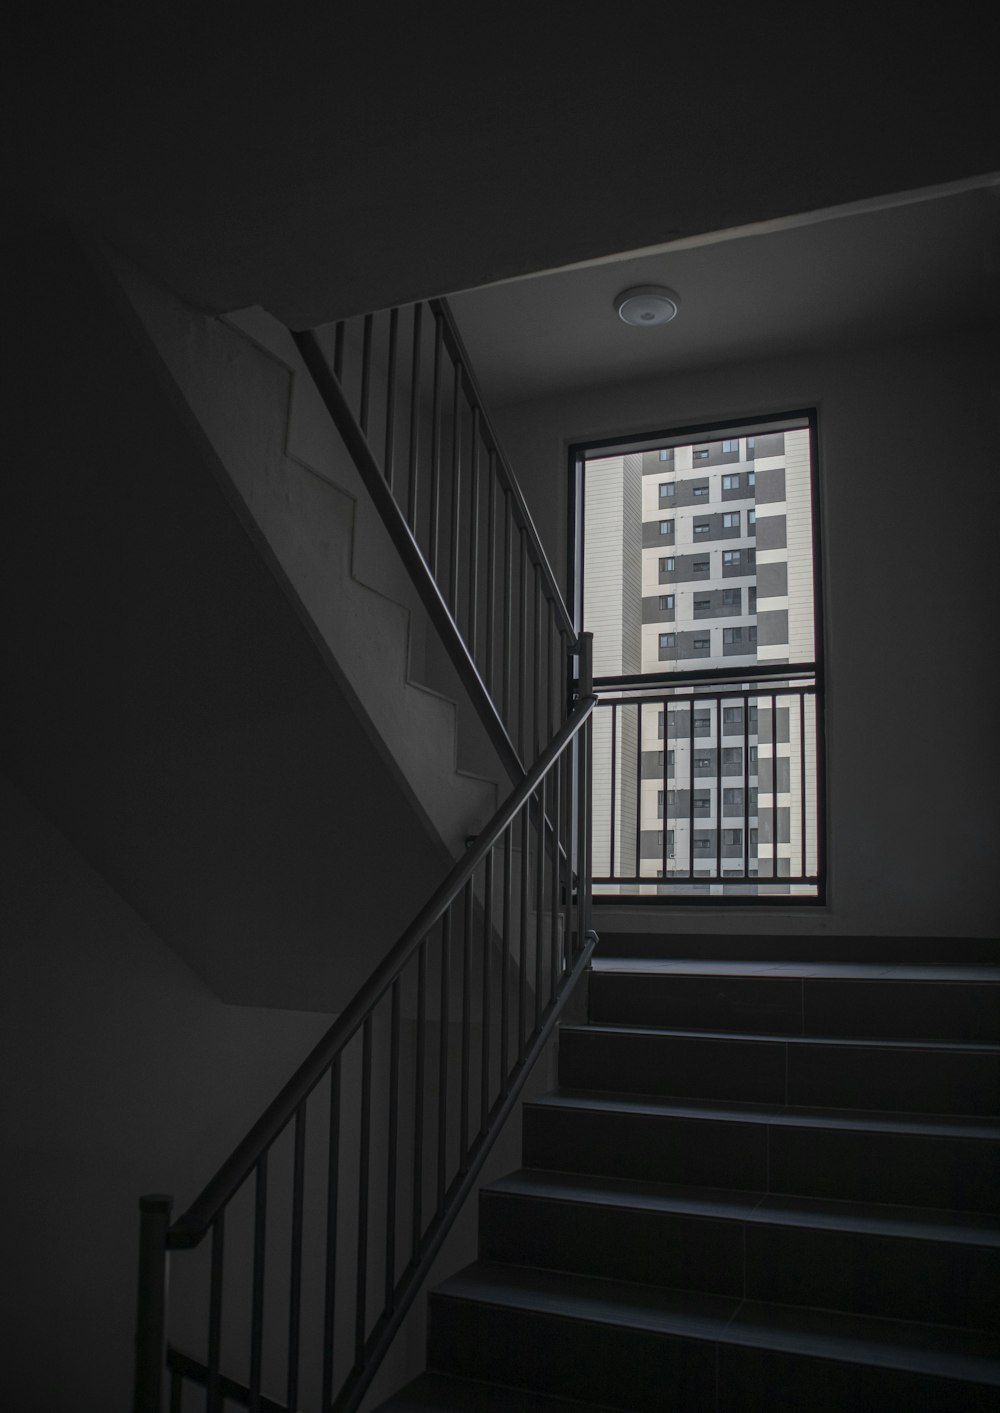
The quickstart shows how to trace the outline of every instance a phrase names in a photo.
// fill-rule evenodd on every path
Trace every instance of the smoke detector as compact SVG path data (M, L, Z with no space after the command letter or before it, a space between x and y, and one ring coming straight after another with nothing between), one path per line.
M651 327L669 322L677 315L680 300L677 294L666 287L654 286L640 286L627 289L616 296L614 301L619 317L627 324L639 327Z

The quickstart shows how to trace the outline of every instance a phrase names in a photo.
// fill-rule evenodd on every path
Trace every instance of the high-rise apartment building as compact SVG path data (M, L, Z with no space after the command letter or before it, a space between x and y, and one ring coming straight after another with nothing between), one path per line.
M584 617L595 636L595 673L606 678L650 678L650 690L605 688L595 727L594 871L604 891L656 894L661 891L813 894L811 883L780 882L816 874L816 697L791 691L799 676L776 677L758 689L739 670L815 662L810 428L802 422L586 461ZM692 672L714 674L688 682Z

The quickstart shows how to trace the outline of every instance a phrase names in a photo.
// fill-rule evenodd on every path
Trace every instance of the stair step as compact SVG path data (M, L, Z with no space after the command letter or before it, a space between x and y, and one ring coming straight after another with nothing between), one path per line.
M481 1192L479 1257L486 1261L539 1267L725 1295L989 1329L1000 1327L1000 1220L917 1208L901 1208L606 1179L524 1169Z
M631 1090L639 1080L646 1093L818 1106L930 1111L938 1113L1000 1115L1000 1046L976 1046L937 1041L909 1042L753 1034L729 1031L675 1030L595 1024L560 1028L558 1073L563 1086Z
M536 1394L506 1385L433 1373L420 1376L379 1407L376 1413L511 1413L515 1409L520 1413L600 1413L609 1406Z
M638 1179L860 1201L991 1211L996 1201L1000 1168L1000 1124L979 1118L713 1101L561 1089L524 1105L524 1166Z
M466 1268L429 1297L430 1364L439 1371L474 1378L509 1381L513 1369L522 1385L541 1392L596 1399L621 1409L775 1410L893 1409L893 1413L934 1409L936 1413L995 1413L1000 1374L1000 1340L973 1332L667 1290L638 1284L482 1263Z
M877 966L869 964L679 961L598 964L590 974L589 1015L594 1023L747 1033L947 1041L992 1044L1000 1042L1000 966Z
M699 934L618 932L601 925L600 915L595 923L600 936L599 955L602 960L631 960L698 959L748 961L753 964L762 956L794 962L953 964L1000 963L1000 945L995 938L820 936L749 936L733 934Z

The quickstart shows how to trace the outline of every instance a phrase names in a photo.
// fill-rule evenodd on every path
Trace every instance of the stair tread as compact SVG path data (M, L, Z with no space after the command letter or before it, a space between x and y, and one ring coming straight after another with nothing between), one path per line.
M532 1268L475 1263L443 1283L434 1296L688 1338L702 1339L1000 1385L1000 1339L977 1331L714 1296Z
M831 1108L665 1097L635 1092L559 1088L532 1100L526 1107L592 1110L671 1117L737 1122L767 1123L793 1127L817 1127L962 1138L1000 1140L1000 1121L986 1121L978 1117L854 1109Z
M920 963L712 960L693 958L603 958L595 954L591 964L594 972L636 975L682 975L809 979L856 980L878 980L1000 983L1000 964L984 963Z
M1000 1045L985 1042L971 1043L942 1040L897 1039L880 1037L849 1037L773 1032L734 1031L718 1029L691 1029L668 1026L621 1024L610 1022L583 1022L560 1025L560 1033L655 1036L740 1042L795 1044L801 1046L834 1046L846 1049L852 1048L879 1049L889 1051L932 1051L1000 1055Z
M378 1413L432 1413L435 1409L447 1413L510 1413L515 1404L520 1413L602 1413L608 1406L547 1395L503 1385L436 1373L426 1373L407 1385L385 1403L379 1405Z
M485 1191L514 1196L709 1218L812 1228L822 1228L894 1237L906 1237L1000 1248L1000 1219L989 1214L955 1212L944 1209L899 1206L675 1184L577 1174L540 1169L522 1169L491 1184Z

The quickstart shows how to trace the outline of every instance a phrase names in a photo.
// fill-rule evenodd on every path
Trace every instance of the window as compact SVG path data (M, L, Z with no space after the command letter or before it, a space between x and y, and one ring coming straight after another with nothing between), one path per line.
M723 844L730 846L742 846L743 837L743 833L742 829L731 828L723 830Z
M707 498L709 494L709 487L706 483L693 486L692 491L693 496L697 498Z
M707 447L703 448L695 448L693 452L693 459L708 459L711 450Z
M659 483L658 492L660 501L669 499L675 495L675 487L674 483Z
M697 769L710 769L712 764L710 755L705 754L694 756L694 767Z
M748 436L746 440L747 448L748 453L752 453L755 449L755 436Z
M677 806L677 791L674 789L670 789L666 792L667 796L667 808L673 810ZM663 791L660 792L661 806L662 806Z
M674 831L670 829L666 831L667 858L674 858ZM663 842L663 831L660 831L660 837L659 841L662 848Z
M724 747L722 753L722 761L723 767L729 773L733 773L734 770L742 770L742 761L743 757L742 748L738 747Z
M668 535L673 533L674 529L674 521L672 520L661 520L659 523L659 533L662 535Z
M749 801L748 813L752 815L756 814L758 810L758 787L750 787L748 791Z
M757 609L757 589L755 585L748 588L748 612L752 613L756 613Z
M662 739L664 734L664 711L660 709L657 715L657 734L659 739Z
M663 818L664 802L664 790L658 790L657 795L657 811L658 817Z
M739 443L738 439L724 439L722 442L722 452L727 453L738 452L739 448Z
M703 574L707 575L709 572L709 560L695 560L692 564L692 569L695 574Z
M758 719L758 707L755 705L750 705L748 711L749 726L751 731L756 732Z
M674 610L675 598L673 594L659 596L659 609L662 611Z
M706 536L710 533L711 527L710 522L706 521L696 521L694 524L694 536Z
M740 526L740 512L724 512L722 518L723 528L734 528L739 530ZM752 517L754 512L750 511L747 516Z
M738 550L725 550L723 553L723 565L738 565L741 560L741 552Z
M734 589L724 589L722 599L724 607L728 609L735 609L738 613L741 608L741 591L738 587Z
M729 474L722 477L722 491L728 491L738 490L740 488L741 478L739 474Z
M710 850L711 846L711 839L703 836L697 836L694 841L695 849L700 852L706 852Z
M659 451L659 461L668 461L673 459L673 448L661 448Z
M723 629L723 639L724 645L732 645L743 642L743 629L738 627L734 628L730 627Z
M755 489L755 470L748 471L748 489Z
M668 776L671 777L674 775L674 751L669 749L666 753L667 759L667 768Z
M755 745L749 747L749 764L752 769L756 770L758 759L758 747Z
M695 735L709 735L711 732L711 715L709 711L699 712L694 712L694 729Z
M660 566L660 572L669 573L674 571L675 567L675 560L673 556L661 557L659 562Z
M749 837L750 852L756 854L758 846L758 830L755 828L751 828L749 832L750 838ZM756 873L756 869L752 872Z
M693 651L708 651L710 648L710 638L706 637L695 637L692 642Z
M675 643L675 635L672 633L659 633L659 646L661 650L673 648Z
M748 528L751 528L755 527L756 517L756 512L753 508L747 511L747 518ZM736 522L738 525L738 516Z
M710 598L695 598L693 604L695 613L709 613L711 609L711 602Z
M725 724L734 725L742 725L743 717L742 707L723 707L723 719Z
M742 811L743 795L743 791L738 788L726 787L723 792L724 812L728 814L736 813Z
M709 793L702 791L695 793L694 800L694 808L696 815L706 816L710 814L711 810L711 802Z

